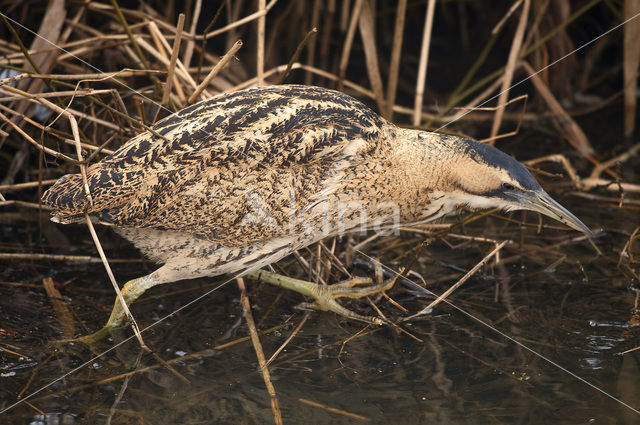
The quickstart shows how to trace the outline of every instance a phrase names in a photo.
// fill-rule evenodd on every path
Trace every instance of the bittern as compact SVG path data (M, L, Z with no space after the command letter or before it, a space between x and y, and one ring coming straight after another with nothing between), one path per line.
M363 281L353 280L327 286L285 277L259 269L323 238L355 230L390 228L432 221L465 207L471 209L531 210L542 213L586 234L592 234L582 222L551 198L522 164L497 149L465 138L396 127L347 94L323 88L297 85L283 85L244 90L213 97L168 116L153 126L153 132L139 134L112 154L87 168L87 180L92 202L87 197L80 174L65 175L43 195L43 203L54 208L52 221L66 224L83 221L87 212L93 220L111 227L161 266L150 274L127 282L121 292L128 305L152 286L179 280L241 272L314 298L314 307L369 322L373 319L350 312L335 300L340 297L359 297L387 289L388 283L356 288ZM117 299L106 328L118 327L125 314Z

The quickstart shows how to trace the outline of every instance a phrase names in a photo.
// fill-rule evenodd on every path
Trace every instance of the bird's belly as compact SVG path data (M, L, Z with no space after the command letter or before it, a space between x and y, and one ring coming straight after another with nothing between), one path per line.
M299 215L290 217L289 226L283 225L277 235L259 240L244 239L244 243L231 247L226 240L214 241L186 232L118 226L113 227L119 234L129 240L151 260L179 273L182 278L192 278L238 272L256 269L277 261L302 248L325 238L360 231L378 231L387 232L402 225L430 222L455 210L455 205L435 197L427 209L422 210L418 215L404 216L404 209L391 202L356 201L352 200L347 202L334 199L319 203L312 208L303 210Z
M301 235L285 236L269 240L265 242L258 242L236 247L228 247L188 233L144 228L137 228L114 226L115 230L122 236L132 242L146 257L159 264L164 264L164 268L178 272L181 278L185 279L224 274L256 269L279 260L310 243L310 235Z

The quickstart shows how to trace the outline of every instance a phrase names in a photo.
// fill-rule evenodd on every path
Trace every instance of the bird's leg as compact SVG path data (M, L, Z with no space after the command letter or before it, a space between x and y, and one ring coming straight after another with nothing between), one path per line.
M125 312L120 299L116 298L109 320L105 326L95 333L78 338L77 341L88 343L96 342L110 335L111 331L119 327L122 323L126 316ZM152 274L133 279L128 281L120 291L128 307L148 289L160 283L157 279L153 279Z
M121 291L123 297L128 307L147 290L159 283L153 279L151 275L147 275L142 277L136 278L129 281L125 284ZM116 299L109 319L105 327L110 328L119 327L126 315L122 304L120 300Z
M259 270L245 275L249 278L285 288L297 292L315 299L313 303L303 303L298 307L329 311L353 319L363 321L368 323L381 324L385 323L379 318L359 315L347 309L338 303L336 298L346 297L347 298L359 298L388 290L393 286L394 282L393 278L378 284L373 285L371 279L355 277L332 285L322 285L307 281L297 279L280 275L269 271ZM356 286L368 285L361 287Z

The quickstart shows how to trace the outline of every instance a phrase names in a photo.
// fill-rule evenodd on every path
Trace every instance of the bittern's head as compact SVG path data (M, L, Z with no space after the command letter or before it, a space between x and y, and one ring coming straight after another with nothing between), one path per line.
M510 156L490 146L469 140L448 136L444 142L452 149L452 165L449 169L449 175L453 182L453 186L458 194L459 201L469 207L475 209L500 208L506 210L530 210L544 214L590 236L594 235L587 226L548 195L531 174L523 165Z

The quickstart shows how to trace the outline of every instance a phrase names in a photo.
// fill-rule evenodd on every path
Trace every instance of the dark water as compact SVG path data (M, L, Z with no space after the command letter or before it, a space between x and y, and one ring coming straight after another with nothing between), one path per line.
M413 337L389 327L370 327L325 313L314 313L269 368L285 423L387 423L410 424L640 424L640 415L622 403L640 410L640 351L618 354L640 345L639 319L634 314L633 265L618 255L637 223L634 214L573 198L563 199L589 225L606 229L598 241L602 256L575 232L545 228L540 235L528 229L522 250L516 243L503 249L501 263L488 265L449 298L458 309L442 303L431 314L400 325ZM82 344L54 343L63 337L59 316L42 287L42 278L52 276L72 315L77 336L103 325L114 297L101 264L32 260L2 261L0 295L0 406L5 410L29 394L36 393L0 415L1 424L260 424L273 422L269 398L257 362L242 315L237 285L232 281L145 332L144 339L157 355L142 353L135 338L100 356L95 355L114 346L114 338L91 350ZM95 251L84 227L63 228L69 232L55 244L48 243L60 229L44 220L40 231L37 215L16 209L2 211L2 250L94 256ZM451 238L428 246L416 268L434 292L441 293L492 249L492 244ZM262 334L261 340L267 359L281 345L305 314L292 308L301 298L296 294L249 282L254 317ZM204 279L154 287L132 310L144 328L214 288L222 279ZM362 249L398 269L397 259L419 243L418 235L404 232L400 238L386 238ZM489 217L466 229L466 233L520 240L519 226ZM433 300L399 284L390 295L413 314ZM139 254L107 230L100 231L110 258L140 260ZM152 264L139 262L113 263L114 271L120 282L152 270ZM399 319L405 314L382 299L377 304L388 317ZM374 314L365 302L345 303L363 314ZM309 405L303 400L323 404L340 412ZM393 247L399 241L410 241L405 246Z

